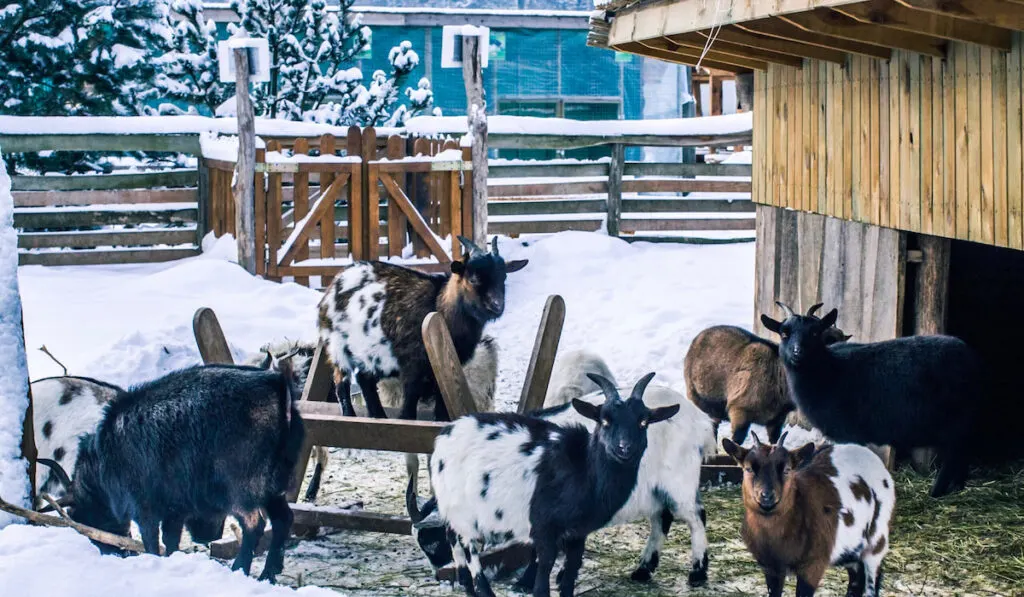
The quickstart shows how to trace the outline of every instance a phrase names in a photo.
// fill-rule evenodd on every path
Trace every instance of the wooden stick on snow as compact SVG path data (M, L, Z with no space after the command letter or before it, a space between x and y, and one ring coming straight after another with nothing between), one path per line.
M35 524L47 526L70 528L95 541L111 546L138 553L146 553L143 544L139 541L61 518L46 515L11 504L0 498L0 510L26 519ZM51 505L56 505L54 501Z

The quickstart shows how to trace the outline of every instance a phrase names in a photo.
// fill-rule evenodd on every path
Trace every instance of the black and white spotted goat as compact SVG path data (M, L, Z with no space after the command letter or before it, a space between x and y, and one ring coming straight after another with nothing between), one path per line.
M481 569L480 554L485 544L508 541L533 542L538 562L533 590L534 597L548 597L550 573L560 549L567 555L559 583L562 597L571 597L582 561L586 535L608 524L634 491L642 458L648 446L648 426L669 419L680 410L679 404L651 409L643 402L644 390L655 374L649 373L637 383L628 399L622 400L612 382L595 375L592 379L601 386L607 399L600 406L577 398L571 405L582 416L597 423L593 434L581 425L559 426L543 419L516 414L484 413L466 416L444 428L436 440L431 465L431 477L440 516L450 526L459 547L452 550L460 581L469 595L493 596L489 582Z
M466 251L461 260L452 261L450 274L428 274L385 262L360 262L335 277L320 304L318 328L334 369L342 411L348 415L355 415L350 396L350 374L354 373L365 400L370 417L386 418L377 389L380 379L398 377L404 392L400 418L415 419L419 402L434 400L434 420L450 420L429 363L421 331L422 320L433 310L440 313L448 327L460 362L465 363L472 357L482 337L484 325L502 315L505 307L505 276L526 266L527 260L506 261L499 255L496 236L489 251L485 251L466 238L458 237Z
M716 452L713 427L709 418L678 392L663 386L649 386L644 393L644 402L651 407L679 406L679 413L663 424L648 429L648 447L641 460L635 489L624 504L605 526L613 526L645 519L651 522L651 534L631 579L640 582L649 581L657 567L666 537L674 520L681 519L689 526L691 541L691 566L688 581L691 586L701 586L706 580L708 567L705 511L699 495L700 469L703 460ZM580 414L568 404L580 391L597 390L579 398L596 406L603 402L604 395L589 375L611 376L609 368L599 356L585 350L566 354L556 362L552 375L553 384L545 400L545 409L530 414L559 425L582 424L592 431L596 424ZM406 495L407 508L412 519L414 537L435 570L452 563L452 551L446 537L449 530L437 512L435 497L419 505L410 484ZM533 587L535 566L530 566L519 581L520 588Z

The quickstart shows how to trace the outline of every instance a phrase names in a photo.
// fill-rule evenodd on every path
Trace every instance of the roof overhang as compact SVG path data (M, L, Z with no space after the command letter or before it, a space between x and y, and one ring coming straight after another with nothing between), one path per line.
M1010 51L1013 30L1024 30L1024 2L1018 0L613 0L591 17L589 44L684 64L698 64L734 72L766 68L769 63L800 66L805 58L843 63L849 53L887 59L895 49L944 58L949 41L965 42Z

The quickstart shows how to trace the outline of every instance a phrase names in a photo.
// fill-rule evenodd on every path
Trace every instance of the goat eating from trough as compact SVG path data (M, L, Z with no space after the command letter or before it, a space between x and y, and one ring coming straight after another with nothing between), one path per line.
M988 400L980 356L959 338L938 335L903 337L881 342L825 344L824 332L836 322L839 313L835 308L820 319L795 314L788 306L779 303L788 316L782 323L761 314L763 324L781 337L780 349L792 398L808 421L834 442L889 445L898 450L925 447L937 447L942 464L930 492L935 498L965 486L971 454L971 440L976 432L980 413L979 400Z
M264 513L273 525L273 535L261 579L273 581L283 566L283 548L290 531L293 516L285 497L304 437L304 426L294 403L301 394L286 360L266 371L255 368L219 365L183 369L120 393L110 403L94 433L81 438L73 480L68 479L72 503L68 511L74 521L127 537L132 520L138 524L147 553L158 554L161 526L166 553L177 551L184 519L192 518L203 521L234 514L243 530L242 545L232 568L249 572L255 548L264 532Z
M894 481L880 459L867 448L853 444L828 445L818 448L811 442L793 452L779 445L762 445L755 434L755 446L748 450L728 439L723 439L723 447L743 468L743 500L745 511L741 534L748 549L764 570L769 597L781 597L787 573L797 574L797 597L809 597L814 594L829 566L846 566L849 576L847 597L877 597L880 592L883 560L889 548L889 524L895 505Z
M422 322L429 313L435 311L441 314L448 328L460 362L464 364L472 357L482 337L484 325L504 313L506 275L526 267L527 260L505 262L498 252L496 236L489 251L485 251L461 235L459 239L466 250L462 260L453 261L448 274L428 274L385 262L360 262L335 277L320 303L318 328L333 367L343 414L355 415L348 389L350 377L354 372L371 417L386 418L377 389L378 381L397 376L402 387L403 397L400 418L415 419L419 402L434 399L434 420L447 421L449 416L429 362L421 331Z
M716 435L722 420L730 420L732 428L732 440L740 444L745 442L751 423L767 427L769 442L777 442L788 416L795 408L789 394L784 366L780 357L778 344L738 327L725 325L706 328L695 337L684 358L684 375L688 398L713 419ZM830 327L822 334L825 344L843 342L851 338L836 327ZM812 318L820 303L809 308L807 316Z

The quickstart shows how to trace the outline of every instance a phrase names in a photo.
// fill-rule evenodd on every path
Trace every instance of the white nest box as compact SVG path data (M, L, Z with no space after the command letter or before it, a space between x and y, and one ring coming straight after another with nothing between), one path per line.
M473 36L480 38L479 49L481 68L488 67L490 33L488 27L465 25L447 25L443 26L441 68L460 68L463 63L463 38Z
M218 43L218 55L219 77L222 82L236 83L236 75L233 50L241 48L246 50L248 55L250 82L268 82L270 78L270 54L267 39L263 38L229 38Z

